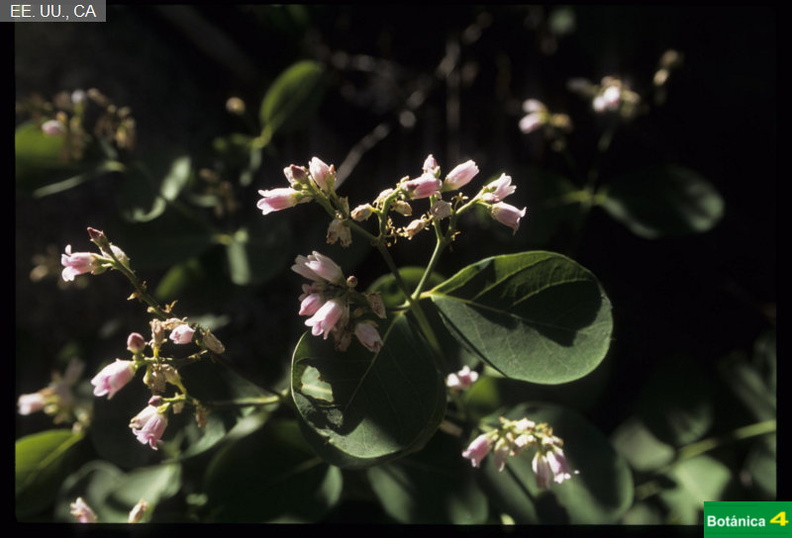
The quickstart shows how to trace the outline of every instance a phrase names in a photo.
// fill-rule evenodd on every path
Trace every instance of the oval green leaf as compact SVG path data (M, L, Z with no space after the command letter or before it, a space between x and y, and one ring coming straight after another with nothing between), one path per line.
M385 334L383 348L374 354L354 341L345 353L335 350L332 342L306 333L298 343L293 356L291 376L292 395L303 422L303 431L316 452L332 464L344 467L363 467L393 459L421 448L436 430L445 412L445 388L429 346L411 327L406 317L400 314Z
M85 436L81 433L75 433L67 429L57 429L30 435L17 440L15 446L15 490L16 514L18 518L24 518L35 514L49 505L54 499L60 484L70 470L69 466L77 445Z
M299 427L294 421L280 420L270 422L252 433L237 440L220 451L209 465L205 477L205 492L208 498L205 506L207 522L259 523L266 522L316 522L339 500L342 488L342 478L340 470L327 464L313 454L301 436Z
M678 166L666 165L653 167L643 171L622 176L615 181L608 190L601 205L612 217L626 225L636 235L649 239L708 231L720 221L724 210L724 201L713 185L695 172Z
M464 347L507 377L541 384L559 384L579 379L594 370L604 358L609 348L612 329L612 318L610 302L594 275L572 260L556 253L537 251L491 257L469 266L425 294L436 306L448 330Z
M303 60L289 67L275 80L263 98L260 109L260 119L262 127L262 137L266 142L273 136L275 132L287 127L294 128L300 124L315 111L318 106L324 91L324 85L323 80L324 70L320 63L309 60Z

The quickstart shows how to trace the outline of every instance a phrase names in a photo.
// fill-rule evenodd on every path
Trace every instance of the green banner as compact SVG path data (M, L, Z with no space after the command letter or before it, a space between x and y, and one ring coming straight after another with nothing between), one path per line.
M790 521L792 517L792 501L744 502L704 502L704 538L725 536L736 537L751 537L792 536L792 525Z

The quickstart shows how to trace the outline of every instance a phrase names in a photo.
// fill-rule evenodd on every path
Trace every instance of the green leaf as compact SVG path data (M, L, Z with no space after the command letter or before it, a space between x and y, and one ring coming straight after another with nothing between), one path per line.
M554 434L564 441L563 449L571 468L579 472L561 484L552 484L549 490L542 490L537 487L531 463L535 451L529 449L517 456L508 458L504 471L499 472L491 454L482 463L482 484L490 494L493 503L519 523L564 524L614 524L633 502L633 484L631 472L625 461L614 451L606 437L584 417L573 411L549 404L526 404L518 405L504 415L513 420L527 418L536 422L547 422L553 429Z
M289 260L289 252L286 247L291 237L290 229L284 225L286 221L280 220L273 222L263 219L257 219L250 228L243 227L231 236L226 248L226 252L230 278L233 283L241 286L260 284L279 274L285 266Z
M362 467L394 459L422 447L436 430L445 412L445 388L429 348L421 336L413 330L405 316L399 315L384 336L384 345L378 353L369 352L355 341L345 353L335 350L332 342L306 333L298 343L293 355L291 378L292 395L303 422L302 426L307 439L317 453L331 463L343 467Z
M708 231L720 221L724 210L724 201L713 185L695 172L678 166L665 165L652 167L641 172L625 175L615 180L608 190L601 205L612 217L626 225L636 235L649 239Z
M682 461L669 470L668 477L677 485L673 488L662 492L659 496L670 511L666 522L670 524L681 525L700 525L704 501L712 501L723 500L722 496L731 479L731 473L725 465L712 457L704 455Z
M339 501L342 488L342 479L340 470L327 464L315 456L302 438L299 428L294 421L271 421L251 434L237 440L220 451L210 463L205 476L205 492L208 498L205 508L207 522L261 523L266 522L310 522L318 520Z
M17 440L15 446L15 497L17 518L23 518L33 515L45 508L54 500L57 489L62 481L69 472L76 446L85 436L81 433L74 433L70 430L58 429L30 435Z
M161 180L153 173L145 169L140 165L129 168L124 180L119 196L119 206L123 217L132 222L149 222L162 215L165 211L169 202L175 200L190 179L191 165L189 157L181 156L171 161Z
M366 470L372 487L386 513L400 523L411 524L484 524L488 515L488 499L476 483L474 472L467 460L460 457L464 448L458 438L441 432L434 436L423 450L394 462L373 467Z
M426 293L437 308L448 330L463 346L507 377L536 383L559 384L580 378L591 372L603 360L610 344L612 321L610 302L596 279L589 271L570 259L555 253L536 251L488 258L465 268L445 282Z
M324 68L318 63L307 59L296 63L284 71L273 83L262 100L260 111L260 119L262 127L262 137L267 143L277 130L293 129L300 125L315 112L321 100L325 85L324 80Z

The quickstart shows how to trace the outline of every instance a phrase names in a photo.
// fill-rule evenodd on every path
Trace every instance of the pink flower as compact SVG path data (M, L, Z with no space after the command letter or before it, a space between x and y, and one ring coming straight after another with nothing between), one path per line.
M481 434L472 441L468 447L461 455L465 458L470 459L473 467L478 468L481 462L491 450L493 444L488 434Z
M446 190L455 190L462 187L471 181L473 177L478 174L479 170L473 159L466 162L458 165L446 176L444 184Z
M119 390L129 382L133 377L136 369L132 360L118 360L106 366L91 380L91 384L95 386L94 395L98 397L107 395L110 400L115 394Z
M477 371L472 371L466 364L459 372L449 374L446 379L446 385L450 388L463 390L468 388L477 380L479 375Z
M86 502L79 496L73 503L70 503L70 513L76 518L79 523L93 523L97 522L97 516Z
M158 410L157 406L149 405L132 419L129 425L137 439L142 444L148 444L152 449L156 450L162 436L168 424L168 419L166 415Z
M572 477L572 471L564 454L562 449L557 447L552 447L544 454L540 449L535 455L532 462L532 467L535 474L538 486L543 489L549 487L551 480L559 484Z
M500 177L487 185L482 190L482 199L487 202L492 203L500 202L505 198L515 192L516 186L511 185L511 177L503 173Z
M134 332L128 336L127 343L127 349L132 352L137 353L143 351L147 343L142 335L138 333Z
M295 264L290 268L295 272L306 278L315 281L325 281L337 284L341 284L344 280L344 276L340 267L328 257L314 251L310 256L296 256Z
M297 185L301 185L305 184L308 180L308 174L305 168L293 164L288 167L284 168L284 174L289 182L292 186Z
M515 235L519 227L520 219L525 216L526 208L520 210L509 204L503 202L499 202L491 205L491 214L494 219L503 224L513 229Z
M301 302L299 313L299 315L313 316L317 312L324 302L324 299L319 291L314 289L311 285L304 284L303 289L304 293L298 298Z
M18 413L21 415L26 415L43 410L43 409L47 403L47 397L41 392L35 392L37 393L24 394L20 395L17 402L18 408Z
M410 193L410 197L414 199L419 199L426 198L433 195L439 194L439 192L442 187L442 181L430 174L426 173L418 178L405 181L402 186Z
M179 344L187 344L191 342L195 331L188 324L183 324L178 326L172 330L169 337L174 343Z
M63 135L66 131L64 124L58 120L48 120L42 124L42 132L49 136L58 136Z
M376 352L380 350L383 344L383 342L379 333L373 323L365 322L358 322L355 327L355 335L362 345L368 349L369 351Z
M303 201L309 201L303 194L288 187L269 190L259 190L258 192L263 198L257 202L257 208L261 210L264 215L277 211L292 207Z
M327 191L333 188L335 180L335 171L332 165L329 166L317 157L313 157L309 163L309 168L311 176L316 184L324 191Z
M434 157L430 153L425 160L422 167L423 172L429 174L434 175L438 172L439 168L438 164Z
M305 325L312 328L312 334L316 336L324 334L324 340L341 319L345 317L346 313L346 307L341 300L336 297L325 302L316 312L312 317L305 321Z
M508 456L512 455L512 449L509 444L509 442L504 439L500 439L495 445L494 450L494 457L496 466L498 471L502 472L505 466Z
M99 256L93 253L83 252L72 253L71 249L71 245L67 245L65 252L61 257L61 262L64 267L62 274L63 281L73 281L75 276L86 273L93 272L98 269L100 265L98 260Z

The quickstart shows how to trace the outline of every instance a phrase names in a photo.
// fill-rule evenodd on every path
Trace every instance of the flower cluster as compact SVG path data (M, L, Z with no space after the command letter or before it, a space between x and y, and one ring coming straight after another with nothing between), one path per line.
M572 128L571 120L568 115L559 113L551 113L545 104L536 99L529 99L523 102L523 111L526 115L522 117L518 124L519 128L522 132L527 134L539 130L543 128L549 131L558 130L567 131Z
M536 423L525 418L518 420L508 420L501 417L501 426L497 429L481 434L472 441L462 455L471 461L472 467L479 467L484 458L492 451L498 471L502 471L505 467L507 459L521 454L526 448L535 448L536 452L532 461L532 468L539 487L546 490L552 481L559 484L571 478L578 471L572 471L562 448L564 442L554 435L549 425L545 423Z
M585 79L579 78L573 79L568 82L568 88L572 91L581 95L586 98L591 100L593 110L600 114L615 113L625 119L630 119L636 116L640 111L641 98L638 94L630 89L627 83L616 77L608 76L602 78L600 84L594 84Z
M381 297L378 293L362 293L355 290L357 282L354 276L345 278L341 268L330 258L315 251L308 256L298 256L291 269L312 282L302 285L303 293L299 296L300 306L299 315L309 316L305 323L314 336L321 336L325 339L332 333L336 349L347 350L353 336L368 350L375 352L381 349L383 342L372 315L382 319L386 317L384 306Z

